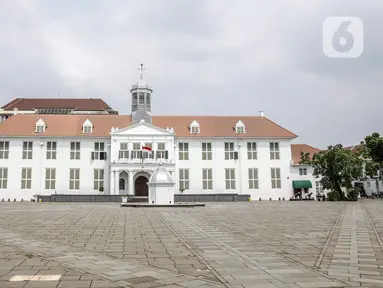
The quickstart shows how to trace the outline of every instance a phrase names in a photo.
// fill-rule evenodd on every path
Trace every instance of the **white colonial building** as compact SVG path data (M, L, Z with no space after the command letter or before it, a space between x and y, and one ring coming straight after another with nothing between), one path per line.
M152 116L151 109L152 90L141 74L139 82L132 87L132 115L77 115L16 114L0 123L0 199L30 200L34 195L69 194L99 194L148 196L148 181L155 170L160 165L166 169L174 179L177 193L192 194L221 194L225 193L250 195L253 200L283 199L287 200L294 196L293 184L308 193L321 188L310 186L316 180L300 172L300 167L295 166L297 154L307 150L298 148L292 151L291 141L298 136L262 116ZM309 180L310 184L302 182L298 184L297 180Z

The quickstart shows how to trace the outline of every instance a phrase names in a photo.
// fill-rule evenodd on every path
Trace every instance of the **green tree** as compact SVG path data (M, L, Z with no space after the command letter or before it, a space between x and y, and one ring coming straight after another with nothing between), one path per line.
M308 153L301 153L301 164L306 164L312 166L314 170L313 175L317 177L322 176L321 182L324 188L332 191L336 197L334 198L341 200L347 199L342 189L343 188L348 189L352 187L352 181L359 180L363 174L363 161L357 154L343 148L342 144L338 144L334 146L329 146L327 150L323 150L315 154L311 157Z
M383 137L380 136L379 133L373 133L372 135L368 136L365 137L365 158L367 158L371 159L368 169L370 169L371 174L372 173L375 171L372 171L376 168L375 173L371 175L375 175L378 170L380 171L380 179L383 180ZM367 166L366 169L367 171Z

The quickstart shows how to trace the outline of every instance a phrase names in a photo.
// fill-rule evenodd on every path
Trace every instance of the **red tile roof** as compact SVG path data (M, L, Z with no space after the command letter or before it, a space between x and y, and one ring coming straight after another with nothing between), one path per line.
M33 110L37 109L60 108L68 108L75 109L83 111L103 111L107 109L111 109L111 107L101 99L95 98L84 99L78 98L65 98L61 99L49 98L17 98L2 107L2 109L7 110L13 110L15 107L19 110Z
M294 164L299 164L299 163L301 159L301 152L308 153L310 153L310 159L312 159L312 156L316 153L320 151L321 151L321 149L315 148L309 145L305 144L291 144L291 146L292 160Z
M108 137L112 127L124 128L131 124L131 115L39 115L35 114L27 115L18 114L11 117L0 124L0 136L75 136L98 137ZM253 116L153 116L152 121L155 126L163 128L173 127L177 137L238 137L242 138L251 137L276 138L295 138L297 135L281 127L265 117ZM94 124L93 133L87 134L82 134L82 125L87 118ZM35 124L40 118L44 120L47 126L45 133L35 133ZM195 120L200 124L200 134L191 134L189 130L189 125ZM234 129L235 125L240 120L243 122L246 130L246 134L237 134Z
M343 147L345 148L343 149L350 150L353 152L358 152L359 149L362 148L362 145L358 144L360 145L349 146L347 147Z

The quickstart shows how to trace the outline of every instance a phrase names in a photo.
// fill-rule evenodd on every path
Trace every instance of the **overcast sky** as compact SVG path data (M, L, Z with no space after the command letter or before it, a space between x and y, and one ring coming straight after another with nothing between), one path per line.
M122 114L130 114L130 87L139 78L138 67L142 61L146 68L145 76L153 87L152 110L154 115L258 115L260 110L265 110L265 116L300 136L295 143L305 143L322 148L337 143L348 145L359 143L366 135L376 131L383 134L383 109L381 88L383 84L383 16L383 1L321 0L159 0L68 0L56 1L0 0L0 101L4 104L16 97L55 97L70 98L87 97L102 98ZM364 52L359 58L347 59L328 58L322 53L322 23L329 16L357 16L364 22Z

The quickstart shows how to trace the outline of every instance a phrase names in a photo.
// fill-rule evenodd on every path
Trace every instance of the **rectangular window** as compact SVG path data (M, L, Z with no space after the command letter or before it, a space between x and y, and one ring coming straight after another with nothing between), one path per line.
M167 154L165 148L165 143L163 142L159 142L161 143L157 143L157 159L167 159L166 154Z
M103 142L95 142L95 147L94 145L95 149L94 147L95 152L99 152L104 151L105 145Z
M23 144L22 159L32 159L33 142L29 141L29 142L24 141Z
M274 142L270 142L270 159L275 160L276 160L280 159L279 144L280 143Z
M180 191L182 191L188 189L189 189L189 169L179 169L179 187Z
M7 189L8 168L2 168L4 167L0 168L0 189Z
M188 143L179 143L179 160L189 160L189 154Z
M9 157L9 141L0 141L0 159L8 159Z
M234 159L234 143L232 142L226 142L224 143L225 151L225 160Z
M133 159L140 159L142 156L141 144L139 143L133 143L132 158Z
M54 168L46 168L45 173L45 189L55 189L56 171L56 169Z
M35 132L40 133L44 132L45 130L45 125L36 125L36 127Z
M258 183L258 169L256 168L250 168L248 169L249 185L249 189L257 189L259 188Z
M307 175L307 168L299 168L299 175Z
M237 126L236 128L236 132L240 134L246 133L245 132L245 127L243 126Z
M235 169L231 168L229 169L225 169L225 175L226 189L235 189Z
M277 188L281 188L281 179L280 168L271 168L271 174L272 188L276 189Z
M316 181L315 184L316 182L316 193L319 194L323 193L323 187L320 181Z
M249 160L253 160L257 159L257 143L255 142L248 142L247 145L247 150L248 158Z
M95 142L94 148L94 152L92 152L92 160L96 160L100 159L101 160L105 160L106 158L106 152L104 152L105 144L102 142Z
M79 190L80 186L80 169L76 168L71 168L70 170L70 174L69 189L72 190Z
M213 169L202 169L203 179L203 189L205 190L210 189L208 190L213 189L213 188L212 170Z
M190 127L191 133L196 134L198 134L200 129L199 130L199 126L192 126Z
M145 102L144 97L144 93L139 93L139 104L144 104Z
M153 152L152 154L153 149L152 151L144 150L143 151L143 158L146 158L144 159L148 158L152 159L153 157ZM149 147L152 148L152 143L145 143L144 145L145 147Z
M124 158L122 159L127 159L129 158L129 154L128 143L120 143L119 158L119 159Z
M22 168L21 183L21 189L31 189L32 177L32 168Z
M202 143L202 160L212 160L212 143Z
M57 142L47 142L47 146L46 159L56 159L57 149Z
M94 190L100 191L100 188L104 188L104 169L94 169Z
M83 128L83 133L92 133L92 126L88 125L84 125Z
M70 145L70 159L75 159L79 160L80 158L80 142L71 142Z

